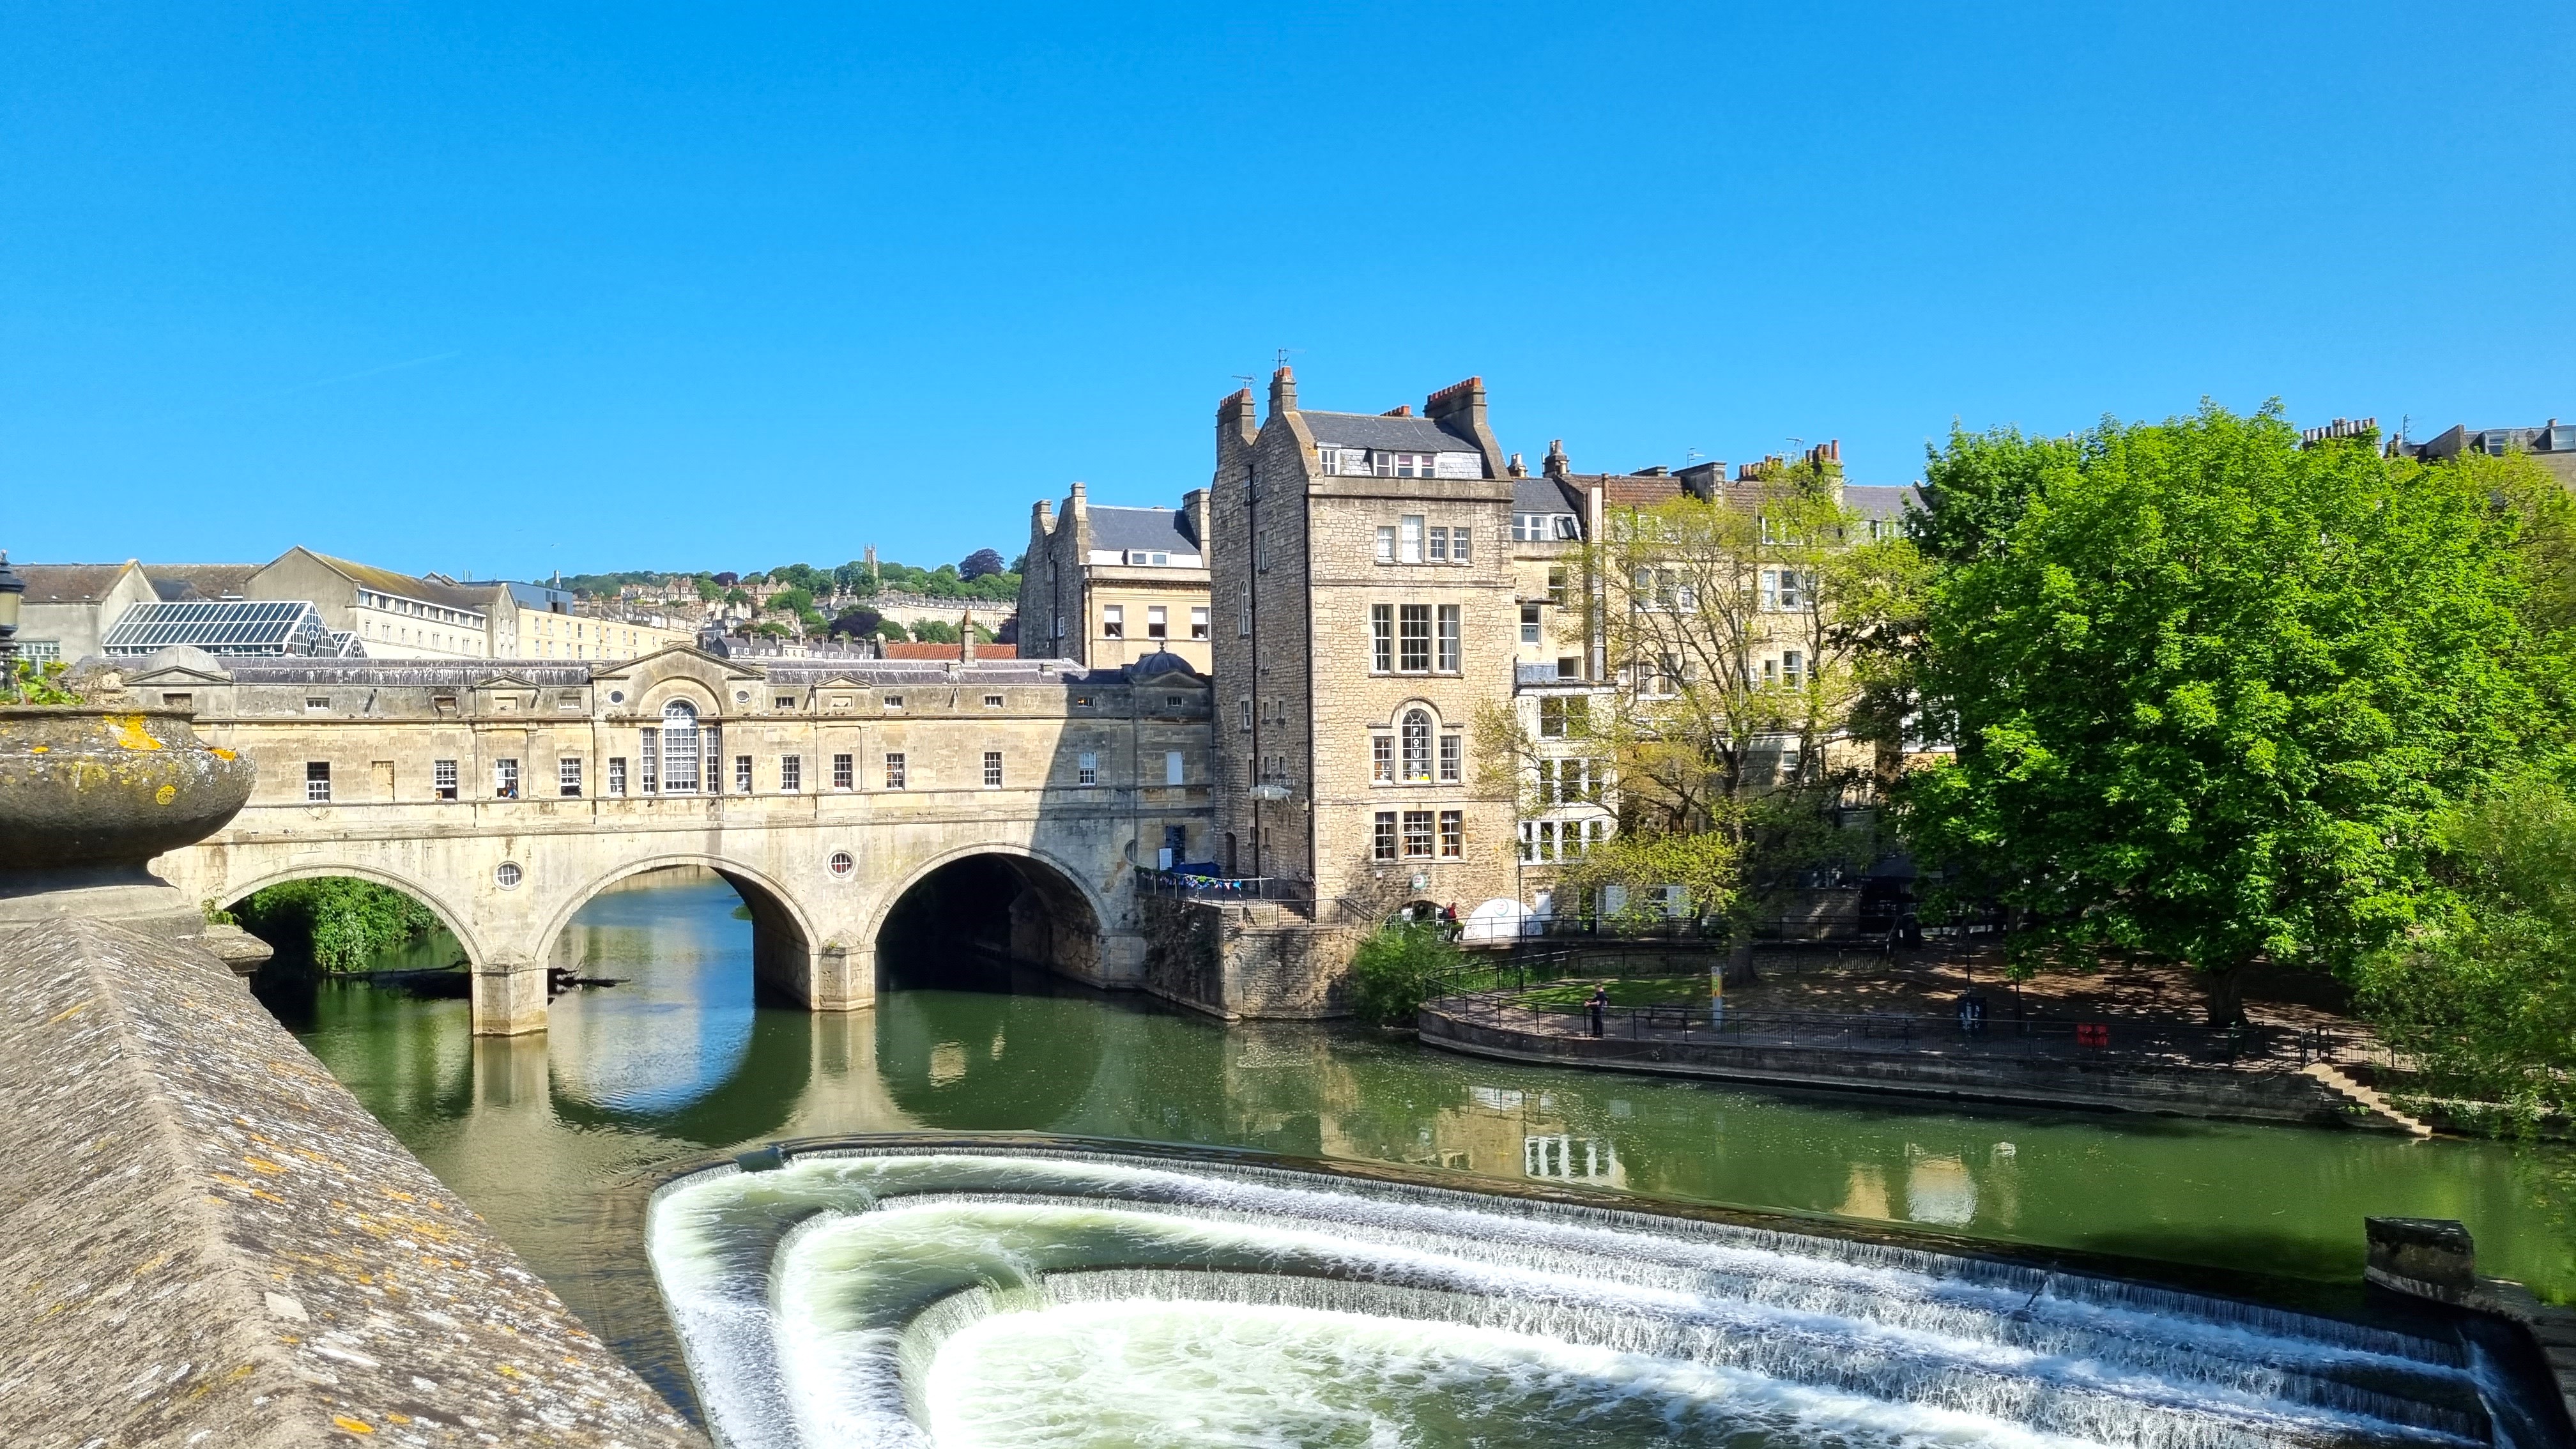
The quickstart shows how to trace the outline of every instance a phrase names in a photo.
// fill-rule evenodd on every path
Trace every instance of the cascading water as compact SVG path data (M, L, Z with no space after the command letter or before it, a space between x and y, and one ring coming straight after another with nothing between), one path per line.
M803 1152L772 1172L711 1169L662 1188L650 1212L650 1256L714 1429L735 1449L828 1449L864 1445L1784 1445L2121 1444L2217 1449L2270 1444L2436 1446L2496 1443L2485 1375L2454 1336L2408 1334L2143 1286L1879 1245L1254 1166L1119 1154L932 1145Z

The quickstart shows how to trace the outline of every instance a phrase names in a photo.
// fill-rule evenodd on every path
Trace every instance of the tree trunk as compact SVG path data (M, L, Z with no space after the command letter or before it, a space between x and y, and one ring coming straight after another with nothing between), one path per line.
M2220 969L2204 970L2207 999L2208 1024L2214 1028L2225 1028L2240 1025L2244 1020L2242 1001L2244 971L2242 965L2233 965Z

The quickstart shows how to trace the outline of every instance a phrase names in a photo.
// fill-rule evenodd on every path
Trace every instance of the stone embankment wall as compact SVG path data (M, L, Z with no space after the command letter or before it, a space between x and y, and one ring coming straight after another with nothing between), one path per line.
M1928 1053L1877 1053L1788 1046L1732 1046L1565 1036L1471 1023L1425 1007L1418 1022L1421 1042L1473 1055L1766 1085L2049 1107L2082 1107L2259 1121L2375 1126L2375 1119L2354 1119L2344 1099L2309 1076L2293 1072Z
M225 965L198 947L91 921L0 929L0 1253L0 1338L11 1360L0 1380L0 1441L9 1445L269 1449L305 1445L703 1447L707 1441L585 1330L546 1286L269 1016Z
M1138 892L1137 921L1145 942L1142 985L1150 994L1225 1019L1314 1019L1348 1014L1342 993L1342 968L1355 944L1355 932L1318 928L1300 913L1270 902L1227 903L1179 900Z

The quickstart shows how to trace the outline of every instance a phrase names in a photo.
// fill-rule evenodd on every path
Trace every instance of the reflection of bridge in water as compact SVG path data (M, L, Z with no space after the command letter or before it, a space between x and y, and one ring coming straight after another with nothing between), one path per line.
M726 660L678 646L629 663L219 660L181 650L154 656L125 681L139 703L194 710L201 737L251 756L261 768L252 803L219 835L157 861L155 869L194 898L225 905L278 881L334 875L374 880L418 898L452 930L471 965L473 1030L495 1036L542 1030L548 1021L544 966L576 911L636 873L677 865L705 866L737 890L754 918L754 967L762 982L821 1012L863 1007L874 999L875 955L888 934L951 932L1097 987L1143 986L1145 950L1131 878L1168 843L1202 849L1208 829L1209 700L1206 681L1170 655L1099 673L1061 662L938 663Z

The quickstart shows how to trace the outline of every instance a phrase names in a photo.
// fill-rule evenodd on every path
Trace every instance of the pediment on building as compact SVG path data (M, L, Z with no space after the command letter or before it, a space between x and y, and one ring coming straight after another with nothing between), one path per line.
M690 677L713 688L729 682L764 680L767 676L763 667L718 656L693 645L674 643L610 669L595 669L593 678L602 683L615 679L641 688L671 677Z
M185 685L225 686L234 682L232 676L224 672L186 665L172 665L123 675L128 688L147 687L164 688Z

